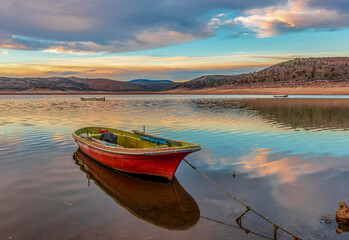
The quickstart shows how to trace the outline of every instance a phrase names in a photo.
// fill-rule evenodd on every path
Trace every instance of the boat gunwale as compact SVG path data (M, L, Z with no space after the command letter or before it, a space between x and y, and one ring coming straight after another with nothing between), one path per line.
M121 148L103 145L82 138L75 134L76 130L72 135L75 140L83 144L85 144L93 148L103 151L111 153L119 154L132 155L160 155L173 154L187 152L193 152L201 150L200 144L192 147L189 146L185 147L179 147L157 148L146 148L148 149L142 148Z

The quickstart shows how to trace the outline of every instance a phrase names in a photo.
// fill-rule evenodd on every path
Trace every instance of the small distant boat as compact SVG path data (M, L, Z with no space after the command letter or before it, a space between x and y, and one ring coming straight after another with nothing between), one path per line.
M81 101L105 101L105 97L80 97Z
M275 98L284 98L288 97L288 95L274 95Z
M76 130L72 135L82 152L99 162L107 166L116 170L132 173L156 176L163 177L172 180L179 165L185 156L201 149L199 144L173 140L159 137L147 134L137 131L130 132L116 129L99 127L87 127ZM117 144L112 143L105 141L99 140L100 136L105 132L109 132L117 137Z

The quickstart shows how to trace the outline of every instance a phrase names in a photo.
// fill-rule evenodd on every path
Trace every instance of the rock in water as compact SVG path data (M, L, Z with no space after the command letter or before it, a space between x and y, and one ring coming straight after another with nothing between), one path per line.
M344 202L340 202L339 205L340 206L336 213L336 219L338 226L339 229L345 231L349 231L349 206Z

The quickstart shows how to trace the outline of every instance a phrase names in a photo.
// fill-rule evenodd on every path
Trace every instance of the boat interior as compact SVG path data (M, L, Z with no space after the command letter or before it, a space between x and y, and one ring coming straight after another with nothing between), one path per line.
M197 145L192 143L175 141L167 139L156 137L155 136L147 137L142 136L142 133L138 132L131 132L120 130L108 128L94 127L88 127L86 128L82 128L74 132L75 135L81 138L88 139L92 140L97 143L113 147L130 148L165 148L172 147L177 148L190 147L194 147ZM110 132L117 136L117 144L105 141L99 140L100 136L106 131Z

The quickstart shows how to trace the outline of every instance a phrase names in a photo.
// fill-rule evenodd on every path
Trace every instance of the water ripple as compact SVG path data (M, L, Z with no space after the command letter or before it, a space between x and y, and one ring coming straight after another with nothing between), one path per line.
M290 223L289 216L299 219L295 214L307 214L300 223L307 226L310 221L312 228L321 229L313 219L320 209L330 209L329 204L336 203L339 198L344 199L349 197L346 192L333 189L335 181L346 178L348 171L348 159L349 99L286 99L204 96L107 96L107 102L81 102L78 96L0 96L0 191L5 194L0 195L0 203L6 203L0 209L1 218L7 219L6 223L0 223L0 237L15 233L16 226L23 226L23 232L45 236L51 236L39 230L45 228L58 233L68 231L69 224L58 224L67 221L75 226L80 227L93 216L101 221L112 222L111 229L127 229L134 224L139 228L151 232L156 231L159 235L168 233L151 227L135 220L96 186L88 182L86 174L81 172L72 159L72 154L78 149L70 134L78 128L97 125L122 129L141 129L145 126L147 132L166 137L200 143L203 150L187 157L197 166L215 179L232 192L238 191L240 196L265 211L276 208L287 213L272 216L286 225ZM233 215L241 211L232 204L198 180L196 176L181 164L178 174L186 188L193 192L203 211L230 221ZM205 229L211 229L215 234L211 238L228 238L227 231L223 231L215 225L200 222L198 228L190 232L198 234L202 232L209 234ZM330 196L331 203L323 202L322 194L329 191L335 192ZM309 193L316 195L320 202L315 209ZM140 238L148 235L138 230L135 234ZM331 184L321 182L321 176L325 176ZM45 226L36 223L31 219L39 219ZM241 233L233 232L242 239L246 236ZM237 178L232 177L232 171L237 171ZM17 212L21 212L21 218L15 217ZM179 237L174 233L172 239ZM111 216L113 211L119 214ZM55 215L52 220L47 217ZM91 222L85 226L93 226ZM230 209L229 215L226 209Z

